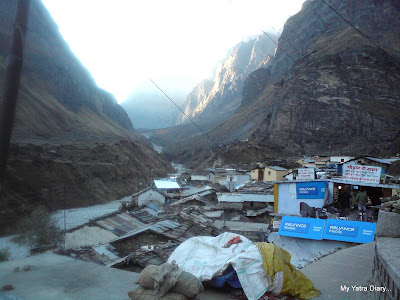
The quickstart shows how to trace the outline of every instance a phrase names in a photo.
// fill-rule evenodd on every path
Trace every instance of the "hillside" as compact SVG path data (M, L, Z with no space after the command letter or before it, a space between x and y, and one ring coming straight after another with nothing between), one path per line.
M111 94L97 87L89 73L73 54L59 32L57 26L40 0L33 0L31 4L25 48L24 64L13 134L6 181L6 193L1 200L1 221L13 220L14 216L23 214L39 204L43 204L52 209L82 206L110 201L130 194L137 190L139 180L144 184L148 184L152 176L166 175L171 169L170 164L157 154L147 142L134 130L126 113ZM9 50L11 33L16 1L6 0L0 2L0 82L2 88L6 60Z
M242 92L243 83L248 74L253 71L268 64L270 58L273 54L276 46L267 36L263 35L245 42L241 42L232 49L227 57L217 68L215 77L213 81L205 80L195 87L191 93L187 96L184 108L185 114L195 121L218 124L224 121L235 112L240 105ZM188 123L187 116L180 114L177 124ZM269 34L275 40L279 39L275 34Z
M227 144L239 140L248 140L253 143L278 147L288 154L315 153L335 153L387 155L399 153L400 145L399 117L400 101L400 88L398 84L400 77L400 37L397 33L400 29L400 11L398 2L389 0L377 2L372 0L362 1L344 1L333 0L327 1L334 11L321 1L306 1L299 13L288 19L279 40L279 45L272 61L266 68L257 70L248 76L243 87L243 101L235 113L225 122L207 134L221 144ZM180 157L182 153L193 153L198 149L210 148L211 142L206 138L197 137L167 149L171 157ZM340 17L336 12L342 15L356 30Z

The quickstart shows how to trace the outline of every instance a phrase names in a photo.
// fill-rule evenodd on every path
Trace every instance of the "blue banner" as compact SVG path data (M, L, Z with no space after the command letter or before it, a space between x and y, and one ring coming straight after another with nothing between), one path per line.
M327 182L303 182L299 183L296 183L297 199L324 199L325 193L325 191L327 187Z
M367 222L355 221L338 220L334 219L328 219L325 225L325 229L323 235L323 239L343 241L350 242L361 243L365 243L372 242L374 239L376 224Z
M279 230L278 234L283 236L296 237L310 239L321 240L323 231L324 230L325 220L321 219L295 217L283 216Z

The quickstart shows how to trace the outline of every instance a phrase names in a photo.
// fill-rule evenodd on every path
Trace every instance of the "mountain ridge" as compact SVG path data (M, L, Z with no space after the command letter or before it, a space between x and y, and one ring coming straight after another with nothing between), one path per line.
M24 62L15 118L3 195L0 200L0 215L1 225L14 223L17 217L25 215L40 204L51 210L103 203L132 194L140 188L139 182L145 186L150 184L153 176L166 176L172 169L171 165L151 147L142 136L135 131L127 114L111 94L98 87L89 72L75 56L58 30L57 26L41 1L31 0L28 27L24 51ZM6 57L8 53L16 1L6 0L0 2L0 85L3 86Z
M399 117L395 112L400 108L400 91L396 83L400 78L399 50L400 40L396 34L400 29L399 10L394 1L388 0L378 2L373 0L361 1L342 1L332 0L327 2L348 21L345 21L321 1L306 1L300 12L288 19L281 34L275 54L269 65L250 74L244 82L241 105L230 118L206 134L221 145L228 145L233 142L247 140L251 143L276 147L288 155L300 155L305 152L355 154L362 152L374 155L394 155L400 150ZM209 157L211 152L217 151L207 137L201 137L181 139L179 145L167 145L165 149L169 156L176 159L183 153L188 161L191 154L201 149L205 157ZM347 22L355 25L355 30ZM157 134L153 140L157 144ZM357 30L361 30L364 34L360 34ZM198 153L195 160L199 160Z

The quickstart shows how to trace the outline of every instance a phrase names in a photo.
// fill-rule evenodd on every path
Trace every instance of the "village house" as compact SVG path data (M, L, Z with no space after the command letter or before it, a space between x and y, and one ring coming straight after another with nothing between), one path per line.
M233 193L217 193L219 207L225 209L239 209L264 208L269 205L274 203L274 194L255 194Z
M288 170L284 168L277 166L266 166L264 170L264 181L267 182L284 180L285 179L284 177L288 172Z
M327 167L327 165L329 165L331 161L331 158L328 156L317 156L309 157L305 156L300 160L298 161L303 167L308 168L312 168L323 169Z
M161 205L165 204L166 200L166 195L155 188L148 188L146 189L141 191L133 195L132 196L132 203L136 205L136 206L140 206L145 205L151 202L153 202Z
M330 162L333 164L337 164L344 163L350 160L354 159L354 157L352 156L331 156L330 158Z
M154 180L154 184L158 191L166 193L180 193L181 189L180 185L175 181L171 179L166 179L162 180Z
M285 180L285 176L288 174L288 170L284 168L277 166L268 166L262 167L260 166L256 168L251 170L250 175L251 180L255 180L261 182L267 182Z
M246 182L250 180L251 176L246 171L242 170L230 169L226 169L226 177L224 181L222 181L218 182L222 185L226 186L230 192L233 192L237 187Z
M215 178L215 172L213 171L206 170L204 171L199 171L194 174L191 175L190 179L193 181L205 181L214 182Z
M389 197L397 195L398 185L380 184L364 182L355 182L337 178L338 179L310 180L306 181L302 180L285 181L277 182L274 188L275 191L274 196L275 201L274 208L274 212L285 215L296 215L300 216L300 209L301 203L304 203L311 207L318 208L327 207L333 203L334 187L341 189L345 186L349 188L349 190L355 193L362 187L366 190L369 198L373 204L379 202L379 198L384 197Z

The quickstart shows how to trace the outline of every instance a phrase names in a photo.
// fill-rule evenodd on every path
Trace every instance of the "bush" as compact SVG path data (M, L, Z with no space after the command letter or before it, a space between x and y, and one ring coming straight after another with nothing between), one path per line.
M42 205L33 211L30 215L21 221L18 225L18 232L19 234L15 241L20 244L29 246L31 248L45 249L57 247L62 241L62 231L57 228L55 221L51 219L50 213Z
M8 261L10 257L10 252L8 248L2 248L4 249L0 249L0 262Z
M135 204L132 202L121 202L121 204L119 210L123 212L132 210L136 208Z

